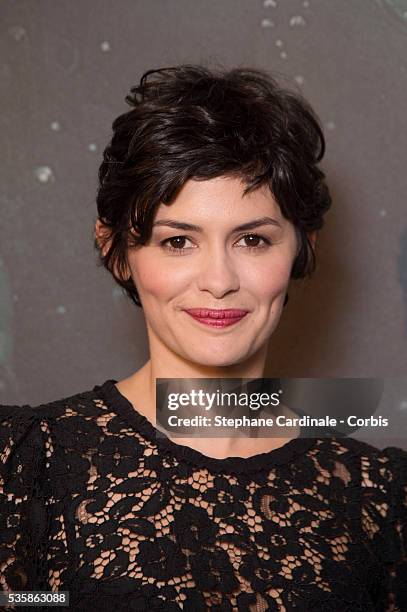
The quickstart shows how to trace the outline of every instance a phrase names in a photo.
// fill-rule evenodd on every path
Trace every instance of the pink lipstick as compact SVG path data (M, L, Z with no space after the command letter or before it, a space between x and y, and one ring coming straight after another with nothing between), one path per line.
M227 309L219 310L200 308L195 308L191 309L186 309L185 312L201 323L214 327L223 327L230 326L240 321L248 312L247 310L237 309Z

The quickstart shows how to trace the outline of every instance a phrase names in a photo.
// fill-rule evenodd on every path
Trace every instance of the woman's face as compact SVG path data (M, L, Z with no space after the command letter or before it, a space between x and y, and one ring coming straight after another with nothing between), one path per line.
M244 184L238 178L222 177L203 181L188 180L171 206L162 205L157 209L151 239L146 245L128 250L128 260L132 277L138 291L145 315L150 343L150 352L169 349L188 361L209 366L226 366L243 362L265 345L279 322L292 266L298 248L294 226L284 218L269 189L263 187L243 197ZM234 325L220 327L209 326L190 316L185 310L194 308L211 309L243 309L249 312ZM169 221L197 226L191 229L168 227ZM254 223L262 219L261 225L243 229L238 226Z

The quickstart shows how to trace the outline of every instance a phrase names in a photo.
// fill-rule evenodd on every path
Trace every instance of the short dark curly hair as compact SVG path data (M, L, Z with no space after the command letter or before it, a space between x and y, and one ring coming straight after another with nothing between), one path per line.
M268 185L285 218L292 222L296 230L299 247L291 271L291 278L296 279L312 275L316 265L314 247L307 234L321 228L324 222L323 215L331 206L330 193L324 181L326 175L317 166L325 153L325 141L319 119L307 101L298 93L282 87L264 70L247 67L228 69L210 69L201 65L185 64L145 72L137 85L131 88L125 99L132 109L116 118L112 124L113 136L104 151L98 174L97 207L99 221L109 242L109 249L103 254L102 250L106 243L95 237L94 244L99 256L98 263L106 268L135 304L142 307L137 290L131 277L125 280L128 248L144 244L150 239L155 211L161 203L170 205L188 179L203 180L223 176L240 178L245 184L245 194L264 184Z

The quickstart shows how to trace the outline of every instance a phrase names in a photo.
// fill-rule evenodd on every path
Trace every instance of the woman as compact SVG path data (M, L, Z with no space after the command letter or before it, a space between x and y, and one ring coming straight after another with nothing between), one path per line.
M4 591L69 591L71 610L288 610L374 611L407 609L406 562L407 508L407 452L393 446L382 450L350 438L304 438L295 430L291 438L183 438L181 443L159 433L155 412L157 378L262 378L268 342L280 319L290 280L310 276L315 266L314 241L332 201L318 165L324 154L325 142L317 117L304 98L279 86L265 71L241 68L217 72L198 66L187 65L145 73L126 99L133 108L113 121L113 136L100 167L95 242L102 263L136 305L144 309L151 359L138 371L120 382L110 379L88 391L41 406L1 407L2 461L1 575Z

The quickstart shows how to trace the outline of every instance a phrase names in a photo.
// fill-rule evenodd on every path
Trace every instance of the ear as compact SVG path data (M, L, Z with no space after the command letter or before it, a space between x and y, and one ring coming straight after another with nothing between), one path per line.
M102 221L98 218L95 224L95 237L98 243L99 247L102 251L103 256L105 256L109 248L110 243L111 239L109 228L104 225Z
M103 256L105 256L109 249L111 241L111 230L104 224L102 220L98 218L95 223L95 237L97 241L102 252ZM115 265L115 275L124 280L129 280L131 273L127 266L126 271L124 278L120 273Z
M319 230L313 230L315 231L308 232L308 237L311 242L314 249L315 249L317 239L318 231Z

